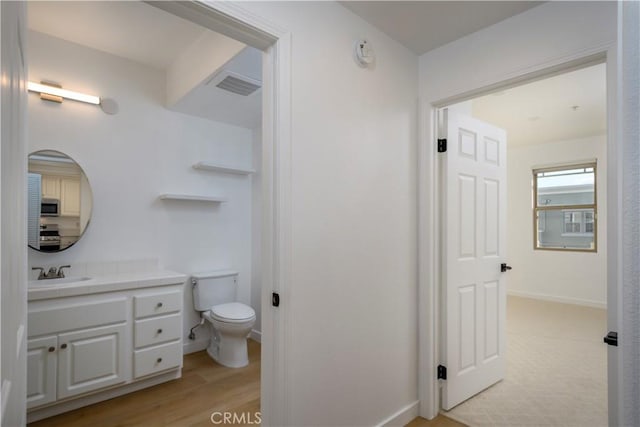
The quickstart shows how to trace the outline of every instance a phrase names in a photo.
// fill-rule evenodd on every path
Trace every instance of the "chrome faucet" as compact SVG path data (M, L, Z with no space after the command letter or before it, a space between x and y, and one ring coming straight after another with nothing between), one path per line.
M32 270L40 270L37 280L53 279L60 278L64 278L65 276L63 269L72 267L69 265L65 265L58 268L52 266L45 274L44 268L40 267L32 267Z
M69 265L63 265L58 268L57 278L64 278L65 276L63 269L67 268L71 268L71 266Z

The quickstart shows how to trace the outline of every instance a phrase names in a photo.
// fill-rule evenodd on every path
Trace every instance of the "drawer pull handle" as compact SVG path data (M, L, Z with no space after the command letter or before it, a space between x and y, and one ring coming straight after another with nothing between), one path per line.
M157 304L157 308L159 308L163 307L163 303L162 302L158 302Z
M163 329L158 329L157 332L157 334L161 334L163 331Z
M67 348L67 344L65 343L61 345L61 349L66 349Z
M162 358L158 358L157 361L157 363L161 363L162 362Z
M55 347L52 346L48 348L48 352L53 352L55 351Z

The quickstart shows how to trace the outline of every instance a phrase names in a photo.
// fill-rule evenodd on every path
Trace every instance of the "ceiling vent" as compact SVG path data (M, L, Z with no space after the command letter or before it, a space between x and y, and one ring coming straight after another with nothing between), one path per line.
M212 84L221 89L243 96L248 96L261 88L261 82L239 74L224 70L209 81L207 85Z

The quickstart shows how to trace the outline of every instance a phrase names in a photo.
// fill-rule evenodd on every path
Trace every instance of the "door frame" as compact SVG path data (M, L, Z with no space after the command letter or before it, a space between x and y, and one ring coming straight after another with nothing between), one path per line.
M263 51L263 69L262 172L263 176L262 243L261 301L262 315L261 378L261 417L263 425L289 425L291 411L287 397L291 389L287 372L291 337L290 302L292 237L291 200L291 32L233 2L210 1L193 1L147 1L146 3ZM273 292L280 294L280 305L276 310L271 303Z
M418 341L418 391L420 404L419 415L428 419L436 417L440 410L440 385L436 375L441 353L441 317L440 300L441 251L443 246L440 237L441 215L439 205L439 190L443 182L438 165L437 149L438 129L438 109L483 95L513 87L598 63L606 63L607 84L607 163L608 177L607 226L609 231L607 238L607 305L608 327L618 331L621 324L619 314L620 300L621 266L617 259L620 252L622 213L619 207L622 192L621 149L618 138L620 131L618 125L618 59L616 43L609 43L558 58L511 73L506 73L494 83L476 87L464 92L457 93L453 91L440 99L421 99L419 106L418 177L418 305L419 336ZM621 410L621 403L618 397L623 395L619 389L622 383L620 353L610 346L608 355L609 411L609 423L617 426Z
M286 368L289 364L290 320L291 252L292 223L291 218L291 60L291 32L249 11L237 3L210 1L184 3L176 0L170 4L183 10L188 15L183 17L217 32L262 50L263 54L263 112L262 135L263 150L262 161L263 184L262 239L262 306L261 389L261 416L263 425L288 425L291 413L287 398L290 388ZM273 291L280 294L280 306L276 309L270 304Z

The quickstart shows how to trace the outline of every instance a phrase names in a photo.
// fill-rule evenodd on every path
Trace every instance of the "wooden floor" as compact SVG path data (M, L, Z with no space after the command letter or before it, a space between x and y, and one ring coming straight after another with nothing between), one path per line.
M30 427L70 427L167 426L183 427L196 426L213 426L210 417L215 412L225 412L253 414L260 411L260 344L252 340L248 340L250 364L246 368L233 369L224 367L216 363L203 351L185 356L182 378L70 412L29 424ZM411 427L458 427L465 426L441 415L430 421L423 418L417 418L407 425ZM225 423L219 425L249 425L243 424Z
M466 427L466 425L458 422L447 417L443 415L438 415L435 419L431 420L426 420L425 418L419 417L416 418L405 427Z
M229 412L254 414L260 410L260 344L252 340L248 340L250 364L246 367L234 369L224 367L216 363L203 351L185 356L182 378L43 420L28 425L33 427L58 426L70 427L155 426L212 426L211 415L215 412Z

